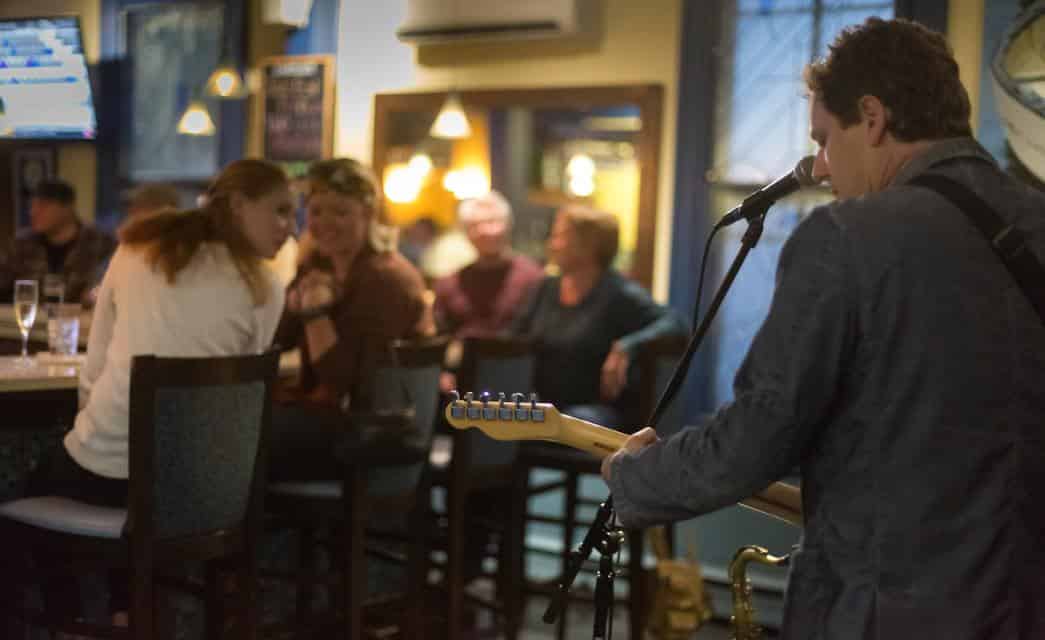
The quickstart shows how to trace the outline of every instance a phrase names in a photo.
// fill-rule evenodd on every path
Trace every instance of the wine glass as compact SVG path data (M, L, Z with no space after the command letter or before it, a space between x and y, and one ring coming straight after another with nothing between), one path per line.
M29 333L34 323L38 305L38 284L36 280L16 280L14 294L14 308L15 318L22 336L22 347L20 363L24 365L30 362L27 349Z

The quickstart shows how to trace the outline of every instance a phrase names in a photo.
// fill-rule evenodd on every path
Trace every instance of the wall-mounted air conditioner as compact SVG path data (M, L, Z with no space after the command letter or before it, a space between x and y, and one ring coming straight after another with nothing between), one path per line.
M459 41L531 38L556 38L578 34L582 31L583 16L582 5L584 0L408 0L406 18L396 33L401 41L423 44L455 42Z

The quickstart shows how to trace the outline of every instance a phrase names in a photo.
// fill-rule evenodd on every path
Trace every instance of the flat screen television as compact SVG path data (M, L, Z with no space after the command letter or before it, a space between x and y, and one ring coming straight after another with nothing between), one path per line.
M96 117L79 21L76 16L67 17L0 19L0 139L92 140L97 134Z

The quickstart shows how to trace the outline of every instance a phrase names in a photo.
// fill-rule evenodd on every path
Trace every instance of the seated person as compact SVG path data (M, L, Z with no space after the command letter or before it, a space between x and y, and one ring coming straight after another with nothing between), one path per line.
M560 268L560 275L546 277L538 286L527 307L513 323L512 333L534 340L537 353L535 388L542 400L553 403L565 413L623 431L635 431L646 417L634 415L634 397L625 391L629 366L640 347L652 339L686 332L686 324L675 312L655 302L642 287L617 273L611 266L618 249L618 221L610 214L574 204L558 210L547 245L549 259Z
M307 241L298 275L287 291L287 306L276 339L282 349L300 347L302 367L299 388L285 389L273 412L270 469L271 478L287 480L327 480L343 478L343 471L331 453L336 433L344 431L343 410L367 410L371 405L373 373L387 361L391 341L419 337L432 331L425 320L424 283L420 273L389 243L384 224L380 189L368 169L352 159L331 159L313 163L308 172L309 192L307 199Z
M101 284L91 328L86 361L80 373L80 408L71 431L64 437L64 446L29 477L29 495L59 495L102 506L123 507L127 504L129 465L128 400L132 357L145 354L172 357L203 357L262 353L270 346L283 307L284 289L261 262L273 256L289 234L293 216L287 178L280 167L261 160L238 160L225 168L209 188L206 205L197 210L164 212L132 219L119 231L120 245ZM80 604L75 580L58 579L44 590L47 609L78 616ZM127 607L127 576L111 578L110 607L118 623Z
M146 183L139 186L132 191L127 203L127 217L131 218L168 209L180 209L181 196L177 188L172 185L164 183Z
M412 264L420 270L422 256L430 247L438 234L438 226L435 220L425 214L400 231L399 246L399 252Z
M83 223L78 219L75 208L76 194L72 186L62 180L43 180L35 190L30 203L30 231L18 235L0 255L0 301L6 302L12 299L14 283L18 279L31 279L42 280L46 274L60 274L65 282L65 301L82 303L91 306L93 302L92 289L100 279L115 248L115 242L112 237Z
M444 229L437 229L435 236L421 251L418 258L418 267L426 281L430 283L446 277L456 272L476 259L475 249L461 229L455 226Z
M300 250L298 242L292 234L287 239L274 258L266 261L266 265L274 272L284 287L289 286L296 275Z
M438 281L434 288L436 293L434 311L436 326L441 333L448 333L457 338L495 336L507 330L520 307L543 276L543 269L529 257L513 253L510 244L512 214L510 204L495 190L483 196L463 201L459 208L459 222L477 253L476 260L454 274Z

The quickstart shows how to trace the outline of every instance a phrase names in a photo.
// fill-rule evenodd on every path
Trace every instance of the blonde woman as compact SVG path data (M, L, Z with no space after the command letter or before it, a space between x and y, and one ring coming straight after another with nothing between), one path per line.
M279 479L327 479L343 477L331 454L331 429L344 427L339 411L369 409L373 374L386 357L391 340L421 336L432 331L425 312L425 286L421 275L394 247L394 239L384 221L379 185L365 166L348 158L318 161L308 170L307 228L308 248L297 277L288 289L286 311L276 338L282 348L299 347L303 358L300 386L285 392L273 415L273 439L270 475Z

